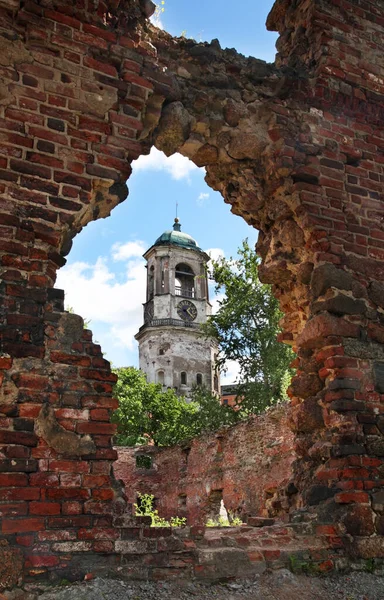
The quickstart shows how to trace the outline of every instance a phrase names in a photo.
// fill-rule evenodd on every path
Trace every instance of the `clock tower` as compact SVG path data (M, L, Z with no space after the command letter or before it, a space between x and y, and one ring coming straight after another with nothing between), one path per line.
M215 356L218 351L217 344L212 340L207 339L200 333L200 325L206 322L207 316L211 314L211 306L208 295L207 264L210 258L190 235L182 232L180 222L176 218L172 230L164 232L146 252L144 256L147 262L147 294L144 306L144 322L135 337L139 344L139 367L146 374L148 382L160 383L164 389L173 388L180 395L189 396L192 387L200 384L213 392L219 393L219 374L215 368Z

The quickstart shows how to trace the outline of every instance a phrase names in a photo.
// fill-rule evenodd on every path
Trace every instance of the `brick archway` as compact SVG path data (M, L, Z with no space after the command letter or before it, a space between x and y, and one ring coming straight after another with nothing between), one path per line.
M150 27L146 19L152 9L149 2L133 0L81 4L66 0L47 2L0 1L1 29L0 141L1 243L1 370L1 534L13 547L24 549L27 573L66 567L65 552L113 552L118 532L112 528L113 515L124 511L124 500L112 476L111 423L113 374L78 317L64 313L62 293L52 289L57 268L63 264L73 237L88 221L105 216L128 195L125 182L130 173L130 162L155 144L167 154L179 151L207 170L207 181L250 224L260 228L259 252L263 260L262 279L273 284L285 314L283 340L298 349L297 376L292 383L291 423L296 433L297 458L291 484L290 509L315 513L319 523L336 521L355 538L353 550L364 556L383 556L382 486L384 363L384 297L383 158L382 49L383 3L327 0L294 3L278 0L268 19L268 28L280 31L277 60L274 66L221 49L216 41L206 45L173 38Z

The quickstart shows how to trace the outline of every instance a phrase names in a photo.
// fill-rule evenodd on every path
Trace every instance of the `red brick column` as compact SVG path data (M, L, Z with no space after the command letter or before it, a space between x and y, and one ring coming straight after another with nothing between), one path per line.
M53 288L57 269L63 265L73 238L90 220L107 216L114 206L126 198L130 161L149 150L148 142L137 142L143 127L142 111L152 114L147 104L155 84L142 76L145 60L152 60L153 48L141 41L138 26L146 20L139 3L99 3L96 11L93 3L57 2L46 8L34 2L1 2L0 9L0 221L1 306L0 333L0 534L12 547L23 549L26 575L42 576L49 569L79 577L88 569L84 554L114 552L114 541L121 535L112 528L114 515L123 513L126 503L111 469L116 456L110 441L116 427L109 421L117 402L111 398L115 376L79 316L64 312L64 293ZM14 584L20 573L13 573ZM111 565L118 560L111 555ZM105 557L99 564L109 564Z
M367 556L382 555L384 550L380 538L364 539L376 532L381 535L383 530L380 500L383 482L382 476L384 448L382 420L384 349L383 321L384 291L382 280L384 272L383 171L384 138L382 125L384 80L382 32L383 22L383 3L361 2L358 7L354 3L324 1L295 9L286 3L277 1L266 25L281 32L278 44L277 66L308 70L309 79L298 87L298 94L303 93L310 108L305 118L307 132L295 141L296 156L303 152L308 155L299 173L299 182L294 186L305 220L313 230L311 245L314 266L310 280L310 317L296 339L298 374L292 385L293 425L297 433L298 460L295 472L295 480L302 493L301 505L318 508L318 518L343 522L348 534L362 537L354 542L354 550Z

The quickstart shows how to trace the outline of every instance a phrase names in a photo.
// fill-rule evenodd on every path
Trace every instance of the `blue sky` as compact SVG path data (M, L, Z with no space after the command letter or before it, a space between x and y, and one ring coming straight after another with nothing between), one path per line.
M192 235L204 250L214 249L213 255L235 256L237 248L246 236L253 245L257 238L257 231L252 229L240 218L231 214L229 206L224 203L220 194L208 188L204 180L205 173L179 154L168 158L154 148L148 157L142 157L133 164L133 173L128 182L129 195L126 201L114 209L110 217L89 224L74 240L73 247L67 258L67 265L59 271L56 286L66 292L66 305L85 318L91 319L90 327L96 340L101 344L107 358L115 366L138 365L138 349L133 336L142 323L142 304L145 299L145 283L146 273L142 254L164 230L171 228L175 215L176 201L182 230ZM223 0L192 0L165 0L165 10L161 15L161 26L175 36L185 31L187 36L202 41L218 38L223 47L235 47L238 51L270 62L274 61L276 33L266 32L265 21L273 2L264 0L245 0L238 4ZM232 382L236 373L236 366L230 364L225 383Z

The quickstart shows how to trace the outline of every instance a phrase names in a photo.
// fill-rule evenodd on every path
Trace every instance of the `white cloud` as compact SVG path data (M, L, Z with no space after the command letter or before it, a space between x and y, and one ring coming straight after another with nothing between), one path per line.
M105 350L110 345L131 349L135 347L134 335L142 324L142 304L145 300L146 276L145 261L138 257L139 250L133 242L130 253L126 248L127 256L124 256L123 248L129 244L112 249L118 260L125 260L130 256L132 260L127 260L121 282L117 280L116 275L109 269L107 257L99 257L95 263L76 262L59 271L56 286L65 290L66 306L71 306L76 313L91 321L90 328L96 333L95 337L99 338L97 331L99 325L106 327L109 344L104 344L104 340L99 340Z
M205 201L209 199L210 195L211 194L207 193L201 192L203 193L200 193L197 199L197 202L198 206L203 206L205 202Z
M220 301L221 301L225 298L225 294L221 293L215 294L214 287L215 286L211 286L209 291L210 295L210 302L212 306L212 313L213 315L217 313L220 307Z
M226 385L234 383L237 381L240 370L240 367L237 361L230 360L225 363L227 371L220 374L220 381L221 385Z
M206 250L206 252L210 257L212 259L216 261L220 258L224 258L225 256L224 250L220 248L210 248Z
M120 243L115 243L112 247L112 256L115 261L126 260L132 258L141 257L147 248L146 244L141 241L134 242L130 241L124 244Z
M185 179L189 181L191 172L199 168L187 158L178 153L174 154L170 157L166 157L165 154L154 147L153 146L149 154L140 156L137 160L132 162L133 170L136 171L164 171L171 175L172 179L177 180Z

